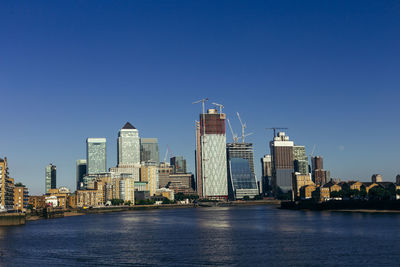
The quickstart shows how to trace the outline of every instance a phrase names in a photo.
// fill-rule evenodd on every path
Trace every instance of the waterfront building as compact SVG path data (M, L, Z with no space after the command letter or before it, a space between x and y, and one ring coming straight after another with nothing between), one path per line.
M227 162L226 153L225 114L219 112L215 109L209 109L206 114L200 114L200 121L198 125L196 122L196 170L197 190L200 197L214 199L227 199L228 195Z
M262 174L262 178L261 180L262 188L261 190L264 196L265 196L269 195L270 189L271 191L270 184L272 177L272 160L271 155L264 155L263 159L262 157L261 160Z
M137 164L121 164L116 167L114 167L110 168L110 171L112 178L120 178L122 174L123 175L130 175L135 181L136 182L140 181L140 172L141 164L135 163Z
M242 199L246 196L250 198L254 198L258 193L258 189L257 185L256 180L253 173L250 168L248 159L240 158L229 158L229 164L228 168L229 172L228 189L229 197L231 200Z
M363 182L362 185L365 189L367 194L368 194L369 190L374 187L379 186L379 184L378 183L368 182Z
M159 164L159 154L158 139L156 138L141 138L140 141L140 156L141 162L147 163L149 162Z
M304 186L310 185L314 185L314 183L311 178L311 174L307 173L307 174L300 173L298 172L294 172L292 176L292 200L295 200L300 198L300 188L302 188Z
M169 163L165 162L161 162L159 166L159 188L165 188L170 180L170 176L173 172L174 174L173 167Z
M294 172L293 149L294 144L284 132L279 132L270 143L270 147L272 159L273 174L272 177L272 189L275 196L279 196L279 194L283 193L287 193L292 187L292 173Z
M226 145L227 149L227 158L228 160L232 158L240 158L248 160L249 167L254 177L256 177L254 169L254 155L253 144L251 143L229 143Z
M293 147L293 153L294 167L294 171L297 172L304 174L305 174L309 173L308 166L308 158L306 154L305 147L306 146L302 146L296 145L294 146Z
M361 191L364 187L364 183L357 181L350 181L347 183L348 189L352 190L356 190ZM342 186L342 188L347 188L343 186Z
M328 188L330 193L334 192L338 192L343 189L342 188L339 184L338 184L333 181L330 181L324 185L323 186L323 187Z
M330 194L329 187L319 186L317 186L315 190L312 193L312 198L317 201L321 201L319 202L325 201L330 199Z
M312 176L313 180L316 185L323 185L329 181L330 179L330 172L323 169L323 157L319 156L316 156L311 158L312 168Z
M159 175L158 177L159 168L158 164L150 162L149 162L142 164L140 174L141 178L140 182L147 182L148 188L146 190L150 192L150 196L154 196L155 192L159 187L158 188L159 180Z
M83 187L83 178L87 173L87 160L85 159L80 159L76 161L76 190L82 189L80 188Z
M135 195L134 197L135 191L135 182L133 178L121 178L120 181L119 187L120 195L119 199L120 199L124 200L125 204L126 202L130 202L133 206L135 202Z
M45 191L46 195L48 193L50 189L55 189L56 187L56 166L52 164L50 164L46 166L45 173Z
M26 211L26 210L28 206L28 200L29 195L28 188L20 183L19 183L15 185L14 190L14 210L20 211L22 212Z
M140 148L139 133L137 129L131 124L128 121L122 128L119 132L118 137L118 148L117 146L118 154L118 166L122 165L126 165L139 164L140 162Z
M166 198L170 200L170 201L174 201L174 191L170 189L166 188L159 188L161 189L157 189L155 195L157 196L161 196Z
M374 183L383 182L383 180L382 175L378 174L373 174L371 178L371 181Z
M0 210L2 206L3 207L8 210L10 210L14 208L14 180L7 175L9 175L8 168L7 157L4 157L4 159L0 158Z
M177 156L170 158L170 164L173 168L173 172L176 173L187 173L186 162L186 160L181 156Z
M107 171L106 162L106 138L88 138L87 141L87 174L89 175L91 174L104 173Z
M33 209L42 209L46 207L45 200L45 196L29 196L28 199L28 205L31 205Z
M71 193L69 189L65 187L59 187L61 188L50 189L48 193L47 195L46 193L46 203L51 205L53 207L58 207L63 209L72 208L76 205L71 205L69 204L73 201L70 200L71 196Z
M300 188L300 197L303 201L304 200L312 198L312 194L316 189L317 187L313 184L309 184L311 185L306 185Z
M98 191L94 189L90 189L86 190L77 190L76 195L76 206L79 208L87 207L85 208L93 207L97 207L103 205L103 203L99 202L99 199L102 200L100 199L102 198L98 198Z

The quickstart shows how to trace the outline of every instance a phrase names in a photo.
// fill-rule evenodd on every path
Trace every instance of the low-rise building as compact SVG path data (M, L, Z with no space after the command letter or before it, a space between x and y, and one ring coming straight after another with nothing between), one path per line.
M14 210L20 211L22 212L26 211L26 210L28 206L28 194L29 194L28 190L25 186L21 184L17 184L14 188Z
M77 190L76 193L76 206L79 208L83 208L96 207L104 205L104 203L98 201L102 198L98 198L98 191L93 189L87 189L85 190Z
M319 186L312 192L312 198L316 200L317 201L325 201L330 199L330 192L329 187Z
M307 199L311 199L312 197L312 193L316 190L316 186L313 184L309 184L311 185L307 185L300 188L300 198L304 200Z
M292 198L293 200L301 198L300 197L300 188L307 185L314 185L314 183L312 180L311 174L303 174L296 172L292 174Z
M28 205L31 205L32 209L42 209L46 207L45 198L45 196L29 196L28 199Z
M379 184L370 182L365 182L361 184L363 185L365 189L367 194L368 194L369 190L374 187L377 186L379 186Z
M156 190L156 196L161 196L167 198L171 201L174 201L174 191L170 189L165 188L161 188Z

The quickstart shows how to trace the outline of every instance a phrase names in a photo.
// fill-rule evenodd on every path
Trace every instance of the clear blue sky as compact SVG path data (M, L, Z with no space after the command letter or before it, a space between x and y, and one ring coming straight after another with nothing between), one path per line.
M273 135L264 128L276 126L289 126L288 134L297 144L306 145L308 154L316 143L316 153L324 156L325 166L335 178L369 180L372 173L382 173L385 180L392 180L400 170L399 160L400 36L400 3L395 1L111 1L0 1L0 96L1 100L0 157L8 156L11 176L27 185L32 194L44 193L44 167L51 162L57 166L57 186L65 185L74 190L75 182L75 161L86 156L85 143L86 137L107 137L108 167L116 165L117 131L128 121L138 128L141 137L159 137L160 158L164 157L167 143L175 155L187 157L189 169L194 171L194 120L199 118L200 106L190 103L204 97L225 105L225 111L239 134L241 128L234 114L237 110L247 123L249 132L255 133L246 140L254 143L257 177L261 176L259 158L269 152L268 142Z

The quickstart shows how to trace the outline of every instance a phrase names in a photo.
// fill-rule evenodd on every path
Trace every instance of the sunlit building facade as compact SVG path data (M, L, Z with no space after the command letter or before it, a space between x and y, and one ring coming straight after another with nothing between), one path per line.
M87 141L87 174L91 174L104 173L107 171L106 162L106 138L88 138Z
M140 162L140 148L139 133L137 129L131 124L128 121L119 132L118 139L118 166L122 165L126 165L139 164Z

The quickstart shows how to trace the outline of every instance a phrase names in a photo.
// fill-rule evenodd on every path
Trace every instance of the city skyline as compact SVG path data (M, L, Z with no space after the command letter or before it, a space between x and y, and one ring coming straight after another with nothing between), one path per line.
M385 181L393 181L400 171L398 153L399 148L397 119L400 78L397 74L400 60L398 49L399 8L392 2L343 2L326 3L311 1L303 5L292 2L215 2L212 9L207 4L183 2L167 2L157 5L145 3L100 2L66 6L62 3L47 3L40 6L39 2L1 3L0 32L5 38L0 44L0 89L3 98L4 126L0 132L0 156L9 158L10 177L25 183L32 194L43 194L44 168L50 162L57 166L57 185L74 189L76 181L76 160L86 158L86 137L103 137L107 139L107 169L117 165L117 132L129 120L140 132L140 136L158 138L160 159L169 145L174 155L182 155L187 161L187 170L194 173L194 121L202 110L191 102L209 96L208 108L213 108L212 102L221 103L236 132L240 132L240 125L235 116L238 111L246 122L248 132L255 132L248 139L254 146L255 171L257 179L261 178L260 158L269 152L268 144L273 134L264 128L280 126L289 128L286 132L295 143L306 147L307 155L316 144L315 155L324 156L324 168L331 171L331 177L369 181L372 174L381 173ZM227 143L232 141L231 133L227 132Z

